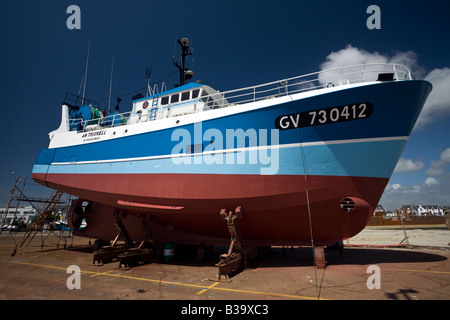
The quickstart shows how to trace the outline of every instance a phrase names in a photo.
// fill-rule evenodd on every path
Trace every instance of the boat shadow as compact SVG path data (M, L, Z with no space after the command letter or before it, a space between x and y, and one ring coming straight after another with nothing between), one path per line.
M438 250L434 253L417 251L413 249L369 248L344 248L342 255L336 250L325 249L327 264L328 266L337 265L367 265L383 263L402 263L425 262L435 262L447 260L447 257L440 255ZM286 267L309 266L313 266L314 262L313 249L309 247L300 247L292 248L272 248L271 253L266 256L258 258L254 263L258 268L273 267Z
M329 248L325 249L327 264L328 266L339 265L367 265L383 263L402 263L425 262L435 262L447 260L447 257L440 255L438 250L434 253L404 248L400 249L386 248L354 247L346 247L343 251L342 256L338 251ZM269 252L250 261L249 262L249 268L274 268L291 267L314 266L314 253L312 247L272 247ZM224 246L215 246L213 252L205 259L199 260L196 255L196 246L187 246L181 250L176 251L174 259L170 264L190 266L201 266L210 267L215 265L219 260L220 254L226 253L228 247ZM68 250L91 255L93 254L92 246L83 245L66 248ZM165 263L161 257L157 263Z

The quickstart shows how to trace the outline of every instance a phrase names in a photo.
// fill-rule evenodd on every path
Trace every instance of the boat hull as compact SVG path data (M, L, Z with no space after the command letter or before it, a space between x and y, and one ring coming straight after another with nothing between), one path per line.
M429 83L422 81L401 81L351 88L296 100L292 98L279 103L266 101L267 106L252 110L224 114L220 117L155 131L127 136L124 129L122 137L108 138L110 128L83 144L73 144L66 147L44 149L38 157L33 170L33 178L40 183L96 203L89 215L88 227L76 234L106 240L115 238L113 215L117 209L127 213L128 226L135 241L143 240L142 218L161 241L183 242L226 243L230 237L225 223L219 216L220 209L234 210L238 206L242 207L242 218L237 220L242 236L247 243L255 245L330 245L359 233L369 221L399 158L431 88ZM219 138L229 138L230 129L238 140L236 133L245 134L240 144L229 144L229 140L221 142ZM342 209L343 199L350 199L356 206L350 211ZM300 120L309 115L313 115L303 127ZM354 109L351 115L353 105L364 106L364 111ZM195 150L196 145L202 145L201 150ZM187 144L195 149L187 151Z
M112 217L115 209L120 209L129 214L125 220L129 219L134 241L143 240L144 234L140 228L138 216L145 216L146 220L153 224L153 228L161 241L226 243L229 239L226 223L221 219L219 214L221 209L234 210L238 206L242 206L242 218L236 221L247 244L262 245L311 245L311 239L315 245L329 245L353 236L365 227L374 210L388 179L380 178L319 176L306 176L200 175L141 175L137 176L123 175L107 176L101 175L48 177L52 182L49 186L72 194L76 194L85 199L94 199L98 202L107 205L86 217L88 226L76 235L106 239L113 239L117 232L113 225ZM135 189L146 190L150 184L162 188L174 184L185 187L186 191L171 194L171 198L151 197L126 192L131 181ZM341 201L348 197L361 200L350 213L341 208ZM111 185L122 186L123 189L116 187L116 195L108 190ZM72 181L72 188L62 187L66 179ZM192 192L193 181L201 187ZM97 222L103 226L96 229ZM90 186L92 190L86 190L86 185Z

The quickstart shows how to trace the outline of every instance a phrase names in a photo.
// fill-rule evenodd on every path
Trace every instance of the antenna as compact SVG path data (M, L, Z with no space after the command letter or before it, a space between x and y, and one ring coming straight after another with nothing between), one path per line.
M85 95L85 91L87 79L88 66L90 50L90 45L91 39L89 39L88 48L87 58L86 65L84 80L83 95L82 99L82 103L84 106Z
M82 80L81 80L79 89L77 95L77 100L80 95L81 89L83 85L84 81L84 77L82 77Z
M148 96L152 94L152 91L150 85L150 81L152 69L152 67L148 68L147 66L146 71L147 85L147 89L146 96Z
M115 55L113 54L111 70L110 81L109 95L108 110L108 116L110 113L111 96L112 84L113 73L114 63Z
M177 39L177 43L181 46L181 65L174 61L175 66L179 69L180 73L180 86L186 84L186 80L187 80L191 79L194 75L193 71L188 68L185 67L185 59L187 55L191 55L193 53L192 52L189 48L189 43L190 43L189 39L185 38Z

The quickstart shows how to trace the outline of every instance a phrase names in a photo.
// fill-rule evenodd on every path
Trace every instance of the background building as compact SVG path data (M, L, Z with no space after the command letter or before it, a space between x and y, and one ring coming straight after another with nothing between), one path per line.
M2 222L2 228L5 229L11 228L11 225L24 224L30 224L37 215L37 210L30 206L29 207L9 208L8 212L6 212L6 208L0 208L0 222ZM15 223L12 222L15 221Z
M409 205L404 205L402 206L402 210L406 215L423 216L429 216L431 215L442 216L444 215L444 211L442 207L438 205L416 205L413 204Z

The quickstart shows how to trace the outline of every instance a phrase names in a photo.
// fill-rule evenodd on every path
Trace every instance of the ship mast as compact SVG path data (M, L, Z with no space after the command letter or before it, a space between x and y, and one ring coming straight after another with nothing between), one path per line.
M180 82L179 86L186 84L186 80L187 80L191 79L194 75L193 71L188 68L185 67L185 57L192 54L192 52L189 48L189 43L190 43L189 39L185 38L177 39L177 43L181 46L181 65L174 61L175 66L179 69L180 75Z

